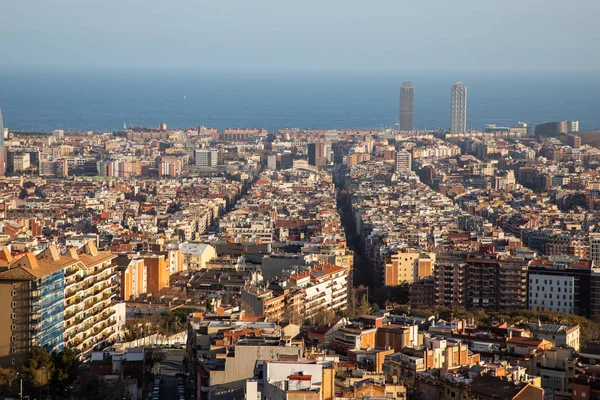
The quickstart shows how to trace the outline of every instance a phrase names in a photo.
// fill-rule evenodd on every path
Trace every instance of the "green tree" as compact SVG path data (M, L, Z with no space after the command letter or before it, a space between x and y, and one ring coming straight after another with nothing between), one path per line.
M79 375L79 371L80 363L78 359L78 355L76 351L72 349L65 349L59 353L54 355L54 365L53 388L56 394L63 394L66 388L74 383L77 379Z
M42 388L48 384L54 372L54 361L52 356L42 347L34 347L29 353L23 368L29 383L36 388Z

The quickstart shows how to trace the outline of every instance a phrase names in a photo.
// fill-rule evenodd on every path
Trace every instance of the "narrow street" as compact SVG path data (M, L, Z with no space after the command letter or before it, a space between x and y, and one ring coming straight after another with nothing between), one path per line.
M183 361L185 354L185 350L173 349L165 349L160 352L163 356L163 360L155 365L153 369L156 375L160 377L161 379L159 398L161 400L179 400L180 396L178 390L176 374L183 372ZM150 393L152 390L152 383L150 386Z

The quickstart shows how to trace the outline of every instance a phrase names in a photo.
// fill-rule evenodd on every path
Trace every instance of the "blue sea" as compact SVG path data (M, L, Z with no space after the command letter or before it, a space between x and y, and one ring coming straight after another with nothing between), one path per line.
M208 127L260 127L270 130L286 127L335 129L350 128L392 128L397 121L399 105L399 91L402 81L412 81L414 88L415 127L419 129L448 128L450 116L450 88L457 81L462 81L468 88L468 122L480 130L485 124L512 125L522 120L532 126L543 122L566 119L580 121L580 129L600 129L600 74L596 72L450 72L419 71L405 72L259 71L95 70L24 69L0 70L0 105L3 111L5 126L16 131L50 131L56 129L71 131L114 131L126 125L153 127L162 122L167 123L169 128Z

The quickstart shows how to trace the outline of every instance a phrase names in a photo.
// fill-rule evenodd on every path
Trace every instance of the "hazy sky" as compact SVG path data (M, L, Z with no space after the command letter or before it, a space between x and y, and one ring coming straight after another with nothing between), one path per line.
M600 69L600 30L597 26L600 19L600 0L299 0L138 0L0 0L0 58L4 67L36 65L68 66L181 68L284 69L412 70L417 69L443 70Z

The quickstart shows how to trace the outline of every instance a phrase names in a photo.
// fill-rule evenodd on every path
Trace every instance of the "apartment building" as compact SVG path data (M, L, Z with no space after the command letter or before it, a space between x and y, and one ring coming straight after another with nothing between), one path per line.
M98 251L92 241L79 249L71 248L62 256L55 246L51 246L36 255L30 252L15 260L10 261L0 275L0 324L11 329L4 329L0 335L0 361L14 365L25 356L33 346L44 346L49 351L60 351L65 347L76 349L82 358L88 357L93 348L107 342L116 332L115 312L111 307L116 291L116 287L111 260L115 257L109 252Z
M468 256L466 260L467 264L468 290L469 297L467 307L506 312L526 308L527 300L526 292L527 288L527 268L530 261L513 258L502 258L493 253L481 253Z
M387 286L396 286L405 283L412 283L431 275L433 270L433 266L435 262L435 253L422 253L406 251L399 251L387 257L384 272L384 284Z
M286 307L286 298L284 294L276 295L272 290L264 289L257 287L251 287L241 290L241 296L242 308L248 316L256 316L265 317L268 322L280 322L283 320L285 305Z
M457 370L466 365L471 366L480 362L480 355L471 353L467 344L450 340L434 338L425 338L425 342L423 347L418 349L407 347L400 351L387 356L383 367L383 371L388 379L392 380L394 376L407 380L415 380L418 374L432 368L448 370Z
M303 289L305 293L304 310L304 317L309 319L314 317L318 313L323 310L341 311L347 309L347 289L348 279L347 272L344 268L337 266L323 264L315 267L309 270L299 272L291 276L289 279L291 283Z
M216 257L216 251L214 247L208 244L192 242L185 242L180 244L179 248L183 256L183 270L197 270L206 268L206 263L215 257Z
M466 307L467 301L467 280L466 275L467 265L462 258L448 257L438 257L434 270L435 294L435 303L437 306L454 307Z
M591 305L592 278L595 270L592 261L572 256L550 256L532 261L528 270L528 308L540 311L557 311L590 317L591 311L595 307Z

